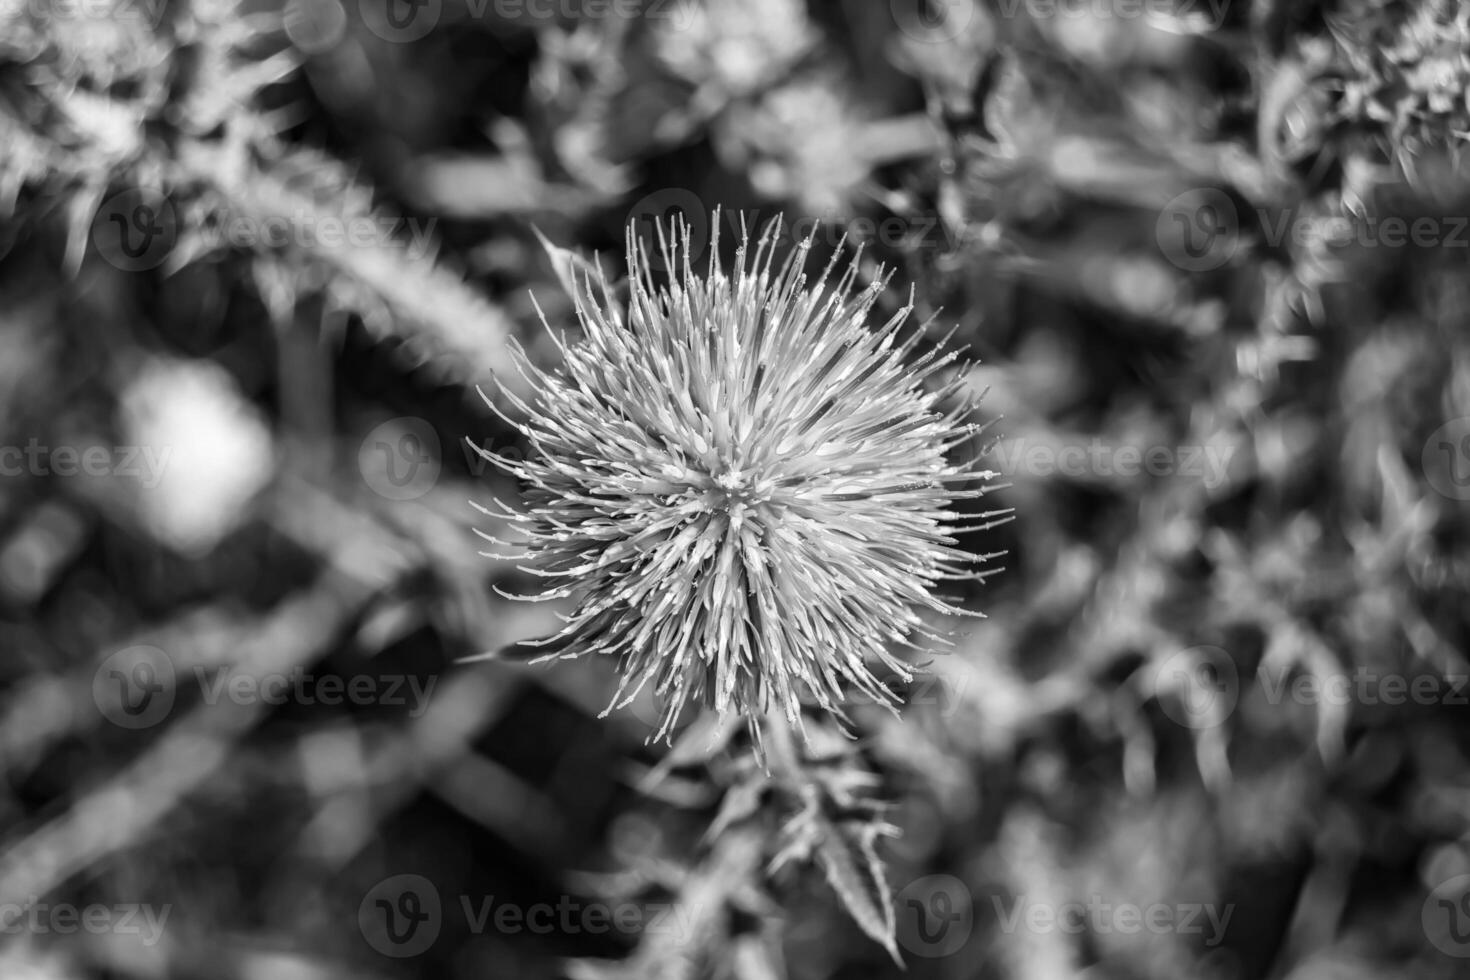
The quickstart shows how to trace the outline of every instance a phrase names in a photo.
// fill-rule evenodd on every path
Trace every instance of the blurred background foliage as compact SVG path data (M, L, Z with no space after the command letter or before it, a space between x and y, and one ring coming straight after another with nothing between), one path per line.
M515 338L546 366L557 356L536 315L574 331L570 302L533 230L616 271L625 227L668 213L821 220L820 252L865 241L865 261L896 269L889 309L906 297L972 348L1016 520L965 545L1008 554L1005 571L966 599L989 617L963 633L897 717L856 705L853 743L819 729L808 761L838 758L821 791L856 808L857 852L874 845L894 892L937 872L962 881L974 929L951 955L928 957L912 910L898 902L898 938L913 977L1419 978L1461 976L1467 944L1431 913L1434 889L1470 870L1465 665L1470 399L1464 170L1470 18L1457 3L1385 1L1055 4L968 0L652 0L638 5L388 0L33 0L0 6L0 444L1 902L172 906L160 942L123 934L6 934L0 976L323 980L340 977L865 977L897 972L812 846L738 745L702 718L669 747L648 744L650 705L600 716L615 681L606 663L456 665L456 659L548 632L553 611L501 598L536 583L477 552L470 501L516 492L464 444L518 451L475 391L519 386L505 350ZM1220 943L1185 934L1008 930L997 910L1021 899L1054 905L1097 895L1115 903L1207 903L1234 911ZM694 918L681 935L475 930L457 896L511 903L677 900ZM439 938L414 958L383 956L358 921L380 881L422 874L446 904ZM345 705L205 696L194 670L404 681L398 697ZM1198 452L1223 462L1219 477L1037 467L1026 453L1092 446ZM164 718L120 725L109 671L135 672L139 646L162 652L178 687ZM1437 684L1419 703L1281 697L1279 682L1364 672ZM1370 217L1434 221L1429 243L1272 234L1274 227ZM370 230L357 242L323 234L333 221ZM272 218L294 231L265 241Z

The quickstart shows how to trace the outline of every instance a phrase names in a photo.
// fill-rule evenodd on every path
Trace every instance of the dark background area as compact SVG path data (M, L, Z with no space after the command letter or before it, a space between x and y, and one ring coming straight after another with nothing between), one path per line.
M899 974L880 942L886 906L910 977L1339 979L1464 976L1470 945L1465 584L1470 578L1470 344L1466 338L1470 19L1456 3L1061 2L440 0L102 0L0 4L0 976L6 980L615 977L851 978ZM465 445L525 452L476 392L524 391L507 353L513 339L549 370L559 354L537 319L575 335L572 306L536 233L621 275L625 232L678 211L693 221L703 255L777 216L817 237L815 262L862 243L864 272L894 271L883 312L913 298L931 336L969 345L1005 488L985 501L1017 516L963 544L1006 554L1005 571L963 597L977 611L895 716L859 703L851 742L817 716L797 770L765 777L740 731L703 716L668 745L650 744L651 701L601 717L617 681L608 663L455 662L554 629L554 608L503 598L538 586L510 563L481 557L472 500L514 499L516 487ZM1119 908L1158 912L1160 928L1125 929Z

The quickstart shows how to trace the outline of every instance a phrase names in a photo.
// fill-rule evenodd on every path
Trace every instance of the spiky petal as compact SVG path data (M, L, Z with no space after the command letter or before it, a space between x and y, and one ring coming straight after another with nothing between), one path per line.
M947 459L948 453L975 433L961 378L925 385L958 356L938 350L914 357L922 329L901 338L912 302L874 330L867 323L887 279L857 289L857 259L833 282L836 258L814 284L802 273L811 239L776 266L777 221L754 244L743 232L733 272L722 269L715 240L705 276L693 272L687 225L657 237L670 283L656 286L647 252L628 231L629 302L620 310L604 277L597 292L585 273L574 293L585 340L562 350L565 364L551 375L521 357L519 366L539 394L534 408L515 400L531 451L526 461L485 454L527 485L523 509L486 512L520 532L522 568L549 581L540 599L572 600L563 630L546 640L547 657L615 656L623 679L609 709L628 704L650 681L662 704L658 738L666 737L693 702L746 715L758 740L760 720L773 703L798 730L802 693L837 715L849 689L890 707L894 699L871 665L907 680L913 669L890 652L891 646L933 636L920 613L961 614L934 592L942 580L968 577L973 557L956 547L957 501L986 492L961 486L993 475Z

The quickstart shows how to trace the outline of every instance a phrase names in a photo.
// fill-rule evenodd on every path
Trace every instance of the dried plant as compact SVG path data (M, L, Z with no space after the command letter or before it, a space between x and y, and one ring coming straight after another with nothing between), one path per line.
M650 255L631 228L627 240L631 300L620 310L605 277L583 273L573 290L585 340L563 348L564 366L550 375L522 359L522 367L539 397L516 424L531 446L530 458L514 460L483 450L487 457L529 486L524 510L485 511L520 532L515 560L554 583L536 599L570 600L576 606L562 630L545 640L547 658L614 657L624 678L608 710L631 701L650 682L663 706L656 737L668 737L689 705L698 703L747 718L759 745L761 726L771 704L798 727L802 693L837 714L849 688L882 705L894 703L871 663L908 680L912 671L889 647L941 640L918 613L966 614L937 594L942 582L985 575L966 569L978 560L957 547L961 500L985 495L979 456L953 463L949 454L977 434L963 375L926 387L960 352L912 355L923 329L900 336L913 307L906 305L875 330L868 323L887 278L857 290L857 260L833 281L836 257L813 283L803 273L810 238L776 266L779 218L753 244L743 231L733 271L727 273L719 260L717 235L705 275L694 272L688 226L681 222L658 238L669 285L656 285ZM982 514L982 530L1001 514Z

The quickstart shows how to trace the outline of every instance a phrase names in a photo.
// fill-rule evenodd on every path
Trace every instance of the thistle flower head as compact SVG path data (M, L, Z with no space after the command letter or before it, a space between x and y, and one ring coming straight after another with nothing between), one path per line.
M571 601L563 630L543 641L550 657L615 656L623 681L608 710L625 705L651 683L662 707L658 738L667 737L691 703L746 715L759 742L761 717L774 705L799 730L802 695L835 714L850 690L891 707L894 697L873 672L875 664L907 680L913 669L893 656L890 646L935 637L920 614L963 612L935 594L941 580L979 576L964 570L976 559L956 547L957 501L985 491L963 486L990 475L946 457L978 428L966 422L974 403L961 396L963 380L933 381L958 355L937 350L914 357L922 329L902 337L912 303L875 328L867 322L887 280L857 288L857 259L834 280L835 258L815 283L802 273L811 239L776 264L777 221L752 245L743 231L734 270L722 268L715 241L705 275L695 274L686 225L657 236L670 283L655 285L647 251L629 230L629 301L622 310L604 278L596 295L589 275L575 292L584 341L561 348L565 364L549 375L518 359L538 395L534 408L511 398L526 418L517 424L532 449L526 461L485 454L527 486L523 508L488 512L520 535L522 568L548 581L542 597Z

